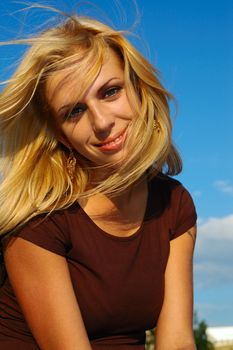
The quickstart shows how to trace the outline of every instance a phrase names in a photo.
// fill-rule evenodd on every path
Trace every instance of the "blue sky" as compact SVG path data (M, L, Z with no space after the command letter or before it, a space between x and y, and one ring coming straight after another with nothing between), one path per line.
M233 325L233 305L232 301L233 289L233 163L232 159L233 145L232 129L233 125L233 0L157 0L151 1L137 0L137 7L133 0L107 1L92 1L93 6L80 6L80 13L93 15L120 29L129 29L141 37L142 41L132 37L132 41L153 64L159 69L163 83L174 95L178 103L178 110L174 122L174 140L182 154L184 162L184 170L179 178L192 194L198 211L198 237L195 256L195 308L198 312L199 319L205 319L209 326ZM19 36L21 32L28 33L48 18L48 13L44 14L40 11L33 11L28 15L13 12L25 6L11 0L5 0L0 6L0 41ZM0 80L12 72L5 69L18 59L22 49L13 47L0 49ZM48 3L67 11L72 10L77 2L72 0L40 1L40 4Z

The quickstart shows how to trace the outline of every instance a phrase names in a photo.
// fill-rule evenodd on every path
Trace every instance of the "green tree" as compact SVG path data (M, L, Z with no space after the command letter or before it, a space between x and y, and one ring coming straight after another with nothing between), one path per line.
M150 350L154 349L155 339L155 329L150 329L152 330L148 330L146 333L146 350Z
M204 320L198 321L198 319L197 312L194 312L193 329L195 341L197 349L198 350L213 350L214 348L213 344L209 341L207 335L206 331L207 329L207 325L205 321ZM146 344L146 350L151 350L154 348L155 336L155 329L153 329L147 331Z
M207 335L206 331L207 329L207 325L205 321L204 320L198 321L197 312L194 312L194 320L193 324L194 336L197 349L198 350L213 350L214 348L213 344L209 341Z

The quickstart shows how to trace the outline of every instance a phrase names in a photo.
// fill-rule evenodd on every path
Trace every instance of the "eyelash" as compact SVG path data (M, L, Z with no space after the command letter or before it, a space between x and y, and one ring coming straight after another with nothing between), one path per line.
M69 113L65 115L65 119L67 120L68 119L76 118L74 117L79 116L88 108L84 105L79 104L75 106Z
M77 104L70 112L66 114L64 119L66 120L69 119L74 119L75 117L79 117L84 113L87 108L85 105L86 104ZM122 90L122 86L115 86L113 87L107 88L102 94L101 98L104 99L110 99L108 100L114 99L114 97L118 95L118 93Z
M122 87L120 86L116 86L108 88L105 92L104 90L103 97L104 98L109 98L114 96L118 94L122 89Z

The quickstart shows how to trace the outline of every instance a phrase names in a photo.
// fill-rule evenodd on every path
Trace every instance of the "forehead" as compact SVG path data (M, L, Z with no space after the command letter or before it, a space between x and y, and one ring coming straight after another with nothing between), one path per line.
M95 61L91 67L90 62L80 62L62 70L53 72L47 79L45 87L45 93L47 101L55 110L62 104L68 103L73 100L77 100L83 98L85 94L87 94L90 89L98 89L110 79L114 77L119 78L123 78L123 63L119 56L112 49L108 49L104 55L102 63L95 66Z

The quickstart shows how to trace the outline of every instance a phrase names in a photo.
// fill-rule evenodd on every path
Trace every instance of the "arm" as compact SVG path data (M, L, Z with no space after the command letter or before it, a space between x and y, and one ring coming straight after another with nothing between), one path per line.
M21 238L12 239L5 252L5 261L7 270L18 301L22 309L28 324L41 350L91 350L91 348L82 319L76 298L73 289L67 264L65 258L49 251Z
M194 341L192 328L193 308L193 293L192 270L193 253L196 234L196 228L194 227L170 242L170 253L165 274L165 293L163 306L159 318L156 331L156 341L155 350L195 350L196 348Z

